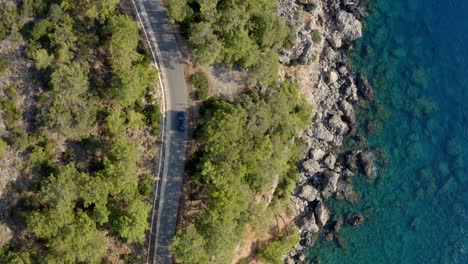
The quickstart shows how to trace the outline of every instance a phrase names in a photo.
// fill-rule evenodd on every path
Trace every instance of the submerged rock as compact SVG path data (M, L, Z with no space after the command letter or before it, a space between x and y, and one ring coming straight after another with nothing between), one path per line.
M354 226L352 227L357 227L364 223L364 216L360 214L353 214L349 216L348 215L347 222L348 224Z
M375 176L375 170L372 158L371 157L368 153L364 152L362 152L358 155L359 165L360 167L363 172L367 177L371 178Z
M358 90L358 93L361 98L366 101L370 101L373 97L373 90L367 79L362 73L358 74L356 78L356 82Z

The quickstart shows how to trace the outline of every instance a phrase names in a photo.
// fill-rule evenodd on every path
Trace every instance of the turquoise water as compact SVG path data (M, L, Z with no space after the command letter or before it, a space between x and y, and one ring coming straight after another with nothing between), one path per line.
M358 176L354 181L361 193L361 199L355 206L343 201L329 201L329 207L344 215L354 212L362 212L366 217L365 223L357 228L346 227L341 232L347 242L347 248L341 248L334 242L318 241L310 253L310 259L317 257L324 263L468 263L468 177L467 172L468 122L468 0L376 0L374 13L367 18L364 38L356 44L354 58L355 70L364 71L375 88L376 98L370 111L362 111L360 121L364 132L369 121L380 126L380 132L376 134L368 133L369 148L384 148L389 165L379 168L379 177L370 184Z

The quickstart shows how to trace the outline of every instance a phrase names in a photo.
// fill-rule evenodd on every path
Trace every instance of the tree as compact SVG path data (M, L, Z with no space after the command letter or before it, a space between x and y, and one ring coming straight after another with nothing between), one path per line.
M193 46L193 51L198 60L203 64L212 64L218 61L221 55L222 45L218 38L214 33L211 24L206 22L202 22L191 25L190 31L190 35L189 39Z
M149 224L147 220L151 207L148 203L144 202L138 197L133 197L123 202L117 202L113 204L111 211L111 220L109 224L112 229L118 232L121 237L125 239L128 243L137 242L142 243L145 238L145 233L149 228Z
M64 227L58 235L49 241L46 245L51 249L46 257L47 263L101 263L101 257L107 248L108 244L104 234L97 230L94 221L88 217L89 216L78 208L73 223Z
M268 243L261 246L259 250L259 258L268 263L275 264L280 264L284 263L283 255L290 251L292 248L298 244L300 239L298 235L298 229L296 227L287 229L282 233L278 239Z
M170 0L168 1L169 5L169 9L170 17L176 21L178 22L182 22L186 20L191 18L193 15L193 11L188 5L188 1L184 0Z
M209 257L208 253L205 248L206 242L201 234L200 235L194 225L189 225L183 233L179 233L175 236L173 241L171 247L175 252L177 262L191 264L205 263L209 263Z
M116 16L112 16L108 21L105 27L106 32L110 35L109 42L109 50L111 57L110 61L113 69L115 72L119 73L130 70L136 61L141 60L142 56L136 51L138 44L139 34L137 25L127 16L123 15L118 15Z
M190 80L192 84L197 90L197 91L196 95L198 100L206 100L208 97L209 89L208 82L207 78L203 72L199 72L192 74Z

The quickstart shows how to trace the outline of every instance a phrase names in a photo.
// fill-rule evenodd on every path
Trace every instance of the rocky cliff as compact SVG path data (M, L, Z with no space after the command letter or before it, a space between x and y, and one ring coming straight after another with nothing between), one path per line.
M308 155L300 163L300 176L293 198L296 214L295 222L301 229L301 243L286 256L285 263L301 263L306 260L302 250L313 245L320 234L329 239L337 239L338 243L345 243L337 233L343 224L360 225L364 219L359 215L350 216L346 219L339 215L334 215L326 206L324 201L334 196L339 199L345 199L352 203L357 202L358 196L351 184L352 177L360 171L370 179L376 174L371 154L363 150L365 139L357 132L356 125L355 106L365 107L373 95L372 88L363 74L352 72L345 54L352 48L352 42L362 36L362 19L366 15L363 0L279 0L279 12L296 30L296 35L289 48L281 51L281 61L286 68L285 73L290 78L296 78L306 92L302 93L314 105L315 113L312 125L303 135L308 147ZM342 145L346 136L358 146L355 150L343 152Z

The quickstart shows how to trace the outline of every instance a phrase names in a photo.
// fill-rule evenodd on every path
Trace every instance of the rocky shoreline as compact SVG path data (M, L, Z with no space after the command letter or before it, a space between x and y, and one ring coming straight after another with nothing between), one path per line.
M285 263L305 263L304 250L312 246L320 235L329 240L336 240L343 248L347 242L338 233L342 225L358 226L363 223L364 217L359 214L344 216L332 213L325 205L325 201L333 196L354 203L359 199L358 193L353 190L352 177L360 172L371 180L376 174L372 153L365 150L366 140L357 132L354 106L365 107L373 97L373 90L365 76L351 71L345 54L352 48L352 42L362 36L362 20L366 15L365 0L279 0L279 12L288 22L296 27L297 35L290 48L281 53L281 61L285 67L312 64L317 58L320 68L318 82L312 92L310 100L314 103L315 115L312 126L304 134L308 149L308 155L300 163L300 173L299 180L292 199L296 212L295 224L300 228L301 243L285 256ZM357 147L350 151L341 150L345 136ZM310 13L309 20L301 19L300 13ZM320 54L314 54L314 50L319 50Z

